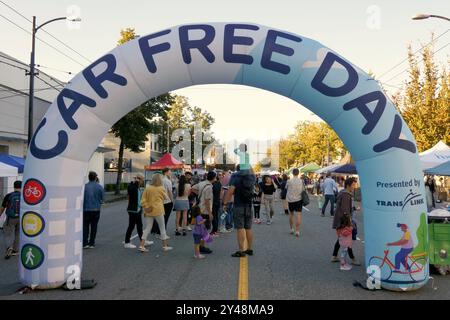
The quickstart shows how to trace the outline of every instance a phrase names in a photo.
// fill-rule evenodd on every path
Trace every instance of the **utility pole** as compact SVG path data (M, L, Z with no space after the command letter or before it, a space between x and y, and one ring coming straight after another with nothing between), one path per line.
M33 119L34 97L34 87L35 65L35 46L36 24L36 16L33 16L32 29L32 45L30 61L30 72L26 74L30 76L29 87L29 97L28 120L28 147L30 144L33 133Z

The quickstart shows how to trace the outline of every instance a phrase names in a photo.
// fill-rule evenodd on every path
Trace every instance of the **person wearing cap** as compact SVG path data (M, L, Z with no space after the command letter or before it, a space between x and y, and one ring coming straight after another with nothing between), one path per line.
M128 203L127 210L129 218L129 222L125 237L125 242L124 247L130 249L136 248L136 246L130 243L131 234L136 226L138 234L140 240L142 240L143 231L142 212L141 199L144 188L144 177L139 174L135 177L135 181L131 182L128 187L127 191L128 195ZM152 244L154 243L148 240L147 244Z
M104 189L100 184L96 182L97 176L96 172L90 171L88 177L89 182L85 185L83 207L83 249L91 249L95 248L95 241L97 232L97 228L100 217L100 212L101 206L104 201Z
M392 272L401 273L400 264L404 264L403 265L408 272L409 268L407 261L407 256L412 252L414 248L414 244L412 236L409 230L407 225L405 224L398 223L397 226L404 233L401 239L396 242L388 243L385 245L390 246L400 246L401 248L399 252L395 256L395 268Z
M5 259L8 259L12 256L17 256L19 253L20 222L20 203L22 182L18 180L14 182L14 191L6 195L3 200L0 209L0 217L4 212L6 215L6 221L3 228L4 229L7 251L6 249Z

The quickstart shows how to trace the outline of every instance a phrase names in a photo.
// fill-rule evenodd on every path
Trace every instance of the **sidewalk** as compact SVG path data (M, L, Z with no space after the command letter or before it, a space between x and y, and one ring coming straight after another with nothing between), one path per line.
M114 194L115 192L113 191L109 192L105 192L105 203L110 203L125 200L127 199L127 192L126 190L122 190L119 196Z

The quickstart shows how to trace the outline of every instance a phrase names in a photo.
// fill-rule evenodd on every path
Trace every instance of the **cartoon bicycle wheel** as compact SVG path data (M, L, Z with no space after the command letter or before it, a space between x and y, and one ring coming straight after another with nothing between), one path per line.
M412 261L410 267L410 274L409 272L411 279L415 282L420 282L424 280L425 278L424 274L427 274L428 268L428 260L424 257L418 257L420 258L412 259Z
M372 257L369 261L369 266L375 266L379 267L381 273L380 275L381 281L386 281L390 279L392 275L392 269L387 262L383 258L374 256L376 257Z

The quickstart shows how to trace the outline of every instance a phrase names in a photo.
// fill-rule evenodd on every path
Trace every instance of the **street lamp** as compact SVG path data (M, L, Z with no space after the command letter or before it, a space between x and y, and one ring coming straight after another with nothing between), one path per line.
M430 18L437 18L445 20L450 21L450 18L448 18L444 16L428 14L417 14L411 18L414 20L422 20Z
M39 29L52 22L62 20L66 20L74 22L78 22L82 20L79 18L72 18L62 17L49 20L38 26L36 24L36 16L33 16L32 33L32 46L30 64L30 71L26 74L30 76L29 89L29 104L28 127L28 145L30 144L33 133L33 114L34 92L34 86L35 66L35 42L36 34Z

